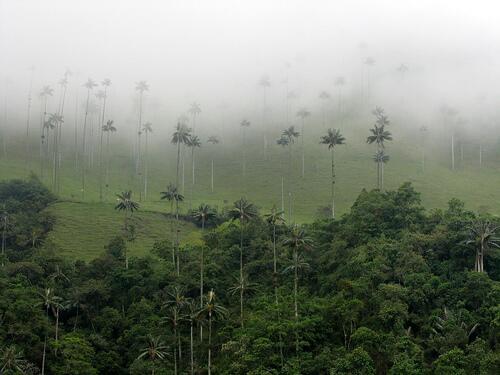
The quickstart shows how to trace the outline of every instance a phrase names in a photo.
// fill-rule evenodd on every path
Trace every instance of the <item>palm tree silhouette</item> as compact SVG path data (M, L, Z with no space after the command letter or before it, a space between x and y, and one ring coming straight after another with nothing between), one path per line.
M145 135L145 140L144 171L144 200L147 200L148 186L148 168L149 138L149 134L153 131L151 122L146 122L142 127L142 131Z
M302 160L302 177L304 177L305 171L305 159L304 138L304 131L305 119L310 116L311 113L305 108L301 108L297 113L297 116L301 118L301 140Z
M284 213L285 208L284 203L284 175L283 170L282 161L280 161L281 165L280 167L281 173L281 211ZM288 146L289 145L289 141L287 137L282 135L277 141L276 140L277 145L281 146L284 148Z
M47 111L48 101L49 97L52 97L54 90L50 86L46 85L42 89L39 96L42 102L42 112L40 118L40 176L43 180L44 164L44 159L43 155L44 153L45 135Z
M59 305L61 302L61 298L54 295L54 290L51 288L47 288L39 295L42 297L42 301L37 305L43 306L45 309L46 317L46 321L47 325L46 326L44 343L43 348L42 362L42 366L41 375L45 374L45 369L46 353L48 336L49 316L49 311L55 306Z
M102 132L107 134L106 135L106 160L105 181L105 188L106 186L105 195L105 200L107 197L109 186L109 171L110 155L109 151L110 143L110 135L118 130L116 128L114 125L114 121L112 120L108 120L105 125L102 126Z
M135 89L139 94L139 105L138 122L136 134L137 135L136 142L136 164L135 168L136 170L136 174L139 174L141 153L140 149L141 147L141 129L142 125L143 105L143 97L145 92L149 90L149 86L146 81L140 81L136 83Z
M293 264L284 270L285 273L293 271L294 275L294 314L295 322L297 325L299 316L298 311L298 276L299 270L303 270L309 267L308 263L303 258L301 251L312 249L312 240L300 226L294 225L290 231L288 237L284 239L283 244L291 249L293 253ZM298 332L296 330L296 351L298 354L299 346Z
M111 79L104 79L101 83L105 90L100 91L100 97L102 100L102 107L99 131L100 142L99 143L99 196L101 202L103 199L103 180L102 176L103 168L103 140L105 129L105 118L107 99L107 91L111 83Z
M334 152L336 146L344 144L345 139L340 133L339 129L328 129L327 134L321 137L320 143L328 146L328 149L331 150L331 195L331 201L332 205L331 209L332 215L332 219L336 218L335 217L335 199L334 201L335 193L335 177L336 179L334 164Z
M292 146L295 142L295 139L299 137L300 133L296 131L294 126L290 126L282 132L282 137L284 137L288 142L288 193L289 203L288 218L288 222L291 222L292 214L292 202L291 181L291 177L292 161L291 157L292 153Z
M209 205L205 204L201 204L199 207L192 212L192 217L197 221L201 223L202 228L202 232L204 232L206 222L215 216L215 212ZM201 247L200 264L200 308L204 307L203 306L204 284L204 246L202 243ZM202 327L200 325L200 338L202 339L203 335L202 331Z
M211 164L211 191L213 194L214 190L214 160L212 155ZM207 141L209 143L213 145L215 145L219 143L219 139L215 136L210 136Z
M179 366L180 368L182 358L182 354L181 335L179 331L179 326L181 322L184 318L182 315L182 310L189 304L189 300L185 297L183 288L178 286L174 286L171 290L167 292L167 297L162 307L168 309L170 315L166 318L171 322L174 333L174 337L177 342L177 348L174 346L175 373L177 373L177 355L179 360Z
M87 90L87 94L85 110L84 121L83 131L82 138L82 160L85 160L86 150L87 122L89 111L90 94L94 87L98 86L90 77L84 85ZM82 200L85 196L85 163L86 162L82 161L82 175L81 179L82 185L81 189L82 193Z
M5 374L25 374L25 369L28 362L24 359L24 355L22 351L17 349L13 344L4 348L0 352L0 373Z
M190 196L189 207L191 210L191 208L193 197L195 181L195 149L201 147L201 142L198 136L194 135L191 135L188 140L186 144L187 147L191 148L192 173L191 193Z
M390 159L389 155L385 154L385 150L381 149L376 152L376 153L372 158L375 163L377 163L377 171L378 181L377 183L378 189L383 189L383 170L384 166Z
M382 151L385 147L385 141L392 141L392 134L384 128L390 123L383 109L377 106L372 112L376 118L376 122L373 128L370 129L371 135L367 137L367 143L370 144L376 143L377 147L377 152L373 159L377 164L377 185L378 189L383 189L383 166L390 158Z
M178 122L174 132L172 138L171 142L177 145L177 155L176 178L176 187L179 188L179 172L181 153L181 146L185 145L189 142L191 129L181 122Z
M167 351L168 347L161 341L161 337L157 336L158 337L153 337L152 335L148 335L148 346L142 349L137 359L141 359L145 358L152 362L152 368L151 375L155 375L155 366L157 361L162 361L166 359L167 355Z
M469 225L469 240L466 241L467 244L475 245L476 253L474 271L484 273L484 258L485 254L491 247L500 248L500 238L496 236L500 227L486 219L480 218Z
M123 230L126 235L130 236L132 231L134 230L129 224L129 220L135 210L136 212L139 208L139 204L132 200L132 191L129 190L116 195L117 199L117 203L114 210L122 211L125 213L124 224ZM125 250L125 261L126 269L128 269L128 256Z
M234 202L233 208L229 212L230 217L235 220L239 220L240 228L240 282L243 282L244 278L243 269L243 233L245 224L257 216L257 211L255 207L252 203L248 201L244 198L240 198L238 201ZM240 314L241 324L243 328L243 306L244 290L245 289L241 288L240 295Z
M207 294L206 301L204 307L200 310L199 315L206 320L208 320L209 331L208 354L208 375L211 375L211 362L212 340L212 326L214 320L224 319L228 315L228 311L221 305L217 303L216 299L216 295L213 289Z
M176 238L175 245L172 252L172 257L174 268L177 264L177 276L179 276L180 272L179 242L179 202L184 201L184 197L179 191L178 187L172 184L169 184L166 191L161 193L161 199L166 199L171 202L171 212L172 214L173 204L175 201L176 211L175 217L176 219ZM177 262L176 261L175 258L177 254Z

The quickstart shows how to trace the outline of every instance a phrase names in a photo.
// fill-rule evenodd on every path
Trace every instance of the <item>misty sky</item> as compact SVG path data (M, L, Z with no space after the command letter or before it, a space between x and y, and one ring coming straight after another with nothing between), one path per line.
M290 77L292 88L302 93L300 101L304 104L317 99L318 90L325 89L333 91L335 76L344 75L347 81L346 90L353 90L359 83L363 60L370 55L376 62L372 73L374 86L389 96L395 83L396 69L402 62L409 66L408 78L413 98L436 104L487 101L494 104L500 90L500 21L500 4L496 1L359 1L269 0L183 1L23 0L0 0L0 78L9 85L10 102L23 101L29 80L28 66L36 66L35 90L43 84L55 85L67 67L75 73L71 80L81 85L89 76L99 81L108 76L113 82L113 93L125 101L133 98L135 81L146 80L151 84L149 106L152 112L176 115L193 100L201 102L205 108L217 108L223 103L249 112L258 105L257 82L263 74L268 74L272 82L271 95L277 96L286 74L285 63L291 64ZM5 83L0 90L5 94Z

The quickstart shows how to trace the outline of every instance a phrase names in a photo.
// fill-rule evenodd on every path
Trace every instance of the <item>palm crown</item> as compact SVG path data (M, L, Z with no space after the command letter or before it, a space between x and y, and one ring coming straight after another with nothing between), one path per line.
M257 216L257 211L255 207L252 203L248 201L244 198L241 198L235 202L233 207L229 213L230 217L234 219L238 219L241 221L248 221L252 219Z
M187 146L193 148L193 149L199 147L197 148L201 147L201 142L198 136L194 135L192 135L188 137L188 141L186 143Z
M201 112L201 108L198 102L193 102L190 107L189 109L189 113L193 115L199 115Z
M177 144L181 143L182 144L188 144L190 136L190 133L191 129L184 124L180 122L179 121L172 137L172 143Z
M84 85L88 90L92 90L93 88L97 86L97 84L91 79L89 77L87 81Z
M242 128L243 127L249 127L251 123L247 120L246 119L242 120L240 124Z
M184 196L179 192L177 187L173 184L169 184L166 191L161 192L161 199L166 199L169 201L175 201L180 202L184 200Z
M290 127L284 130L283 129L282 136L283 136L287 138L289 144L293 144L296 138L300 136L300 132L296 131L294 126L290 126Z
M148 91L149 90L149 86L146 81L140 81L136 83L136 85L135 89L141 93L141 95L144 91Z
M297 116L301 118L301 119L305 119L306 117L310 116L311 113L306 108L302 108L297 112Z
M392 135L389 131L385 130L385 126L383 125L381 126L375 125L374 128L370 129L371 135L367 137L367 143L371 144L373 143L377 143L380 147L384 148L384 142L392 140Z
M218 140L217 136L210 136L207 140L207 142L213 144L218 144L219 142L219 138Z
M115 126L114 125L113 126L114 122L113 120L108 120L105 125L102 126L102 130L105 132L115 132L117 130Z
M152 128L152 123L150 122L146 122L142 127L142 131L145 133L151 133L153 131Z
M132 200L132 192L133 191L130 190L123 192L120 194L116 194L118 204L114 208L120 211L124 211L132 213L138 210L140 205L136 202Z
M337 145L341 145L345 143L345 137L344 137L340 134L340 130L336 129L331 129L331 128L327 130L327 135L321 137L321 139L320 143L323 144L328 145L328 149L332 149Z
M377 163L384 163L384 164L388 162L390 158L389 155L385 154L384 150L379 150L373 157L373 161Z

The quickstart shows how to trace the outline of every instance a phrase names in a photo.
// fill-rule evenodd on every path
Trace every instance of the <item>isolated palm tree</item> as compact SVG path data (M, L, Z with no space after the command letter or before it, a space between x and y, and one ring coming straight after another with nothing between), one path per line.
M54 130L53 134L52 157L52 169L53 167L52 176L52 187L55 192L57 192L58 180L59 151L59 139L60 129L64 121L63 116L60 114L54 113L49 115L49 120L48 120L51 125L49 128ZM48 132L47 135L48 138Z
M194 135L190 136L186 145L188 147L191 149L192 173L192 179L190 191L189 209L191 209L193 200L195 180L195 149L201 147L201 142L198 136Z
M105 198L106 200L109 186L109 173L110 155L109 151L110 143L110 135L118 130L116 128L114 125L114 121L112 120L108 120L105 125L102 126L102 132L107 134L106 135L106 156L105 179L105 188L106 186L105 193Z
M89 111L90 98L90 94L94 87L98 86L90 77L84 85L87 90L87 94L85 110L82 140L82 175L81 179L82 185L81 189L82 193L82 200L85 196L85 164L86 164L83 160L85 160L86 151L87 126L87 122Z
M282 132L282 136L288 140L288 198L289 202L288 218L288 222L291 222L292 214L292 200L291 181L292 159L292 146L295 142L296 138L300 137L300 133L296 131L294 126L290 126Z
M459 112L454 108L447 105L443 105L440 109L440 111L443 117L443 121L445 129L450 135L451 139L451 169L454 170L455 168L455 143L456 121L457 121L456 117Z
M213 194L214 190L214 159L212 155L211 164L211 191ZM207 141L209 143L213 145L215 145L219 143L219 139L215 136L210 136Z
M269 77L267 75L263 75L259 81L259 85L262 89L262 99L263 97L262 106L262 123L263 133L264 151L265 157L267 160L267 147L268 149L267 132L266 116L267 106L267 90L271 85Z
M246 174L246 129L250 127L251 124L249 120L243 119L240 124L242 131L242 156L243 154L242 163L242 175L245 176Z
M213 289L207 294L207 296L203 307L198 314L203 318L208 321L209 332L208 353L208 375L211 375L211 363L212 341L212 331L213 321L223 319L227 317L228 311L221 305L217 303L216 299L216 295Z
M18 349L13 345L11 345L1 349L0 354L0 374L25 374L25 369L27 362L24 358L23 351Z
M172 218L174 216L173 212L174 202L176 207L176 212L175 216L176 220L177 232L178 233L178 223L179 219L178 215L179 211L179 202L182 202L184 200L184 196L180 193L178 189L174 184L170 183L167 187L166 191L161 192L161 200L165 199L170 202L170 214ZM175 246L172 246L172 263L175 268L176 264L176 250L178 247L178 234L177 239L176 244L174 244L174 238L173 233L174 229L171 224L171 232L172 242Z
M164 361L167 357L167 351L168 347L161 341L161 337L157 336L158 337L153 337L152 335L148 335L148 346L142 349L137 359L142 359L144 358L152 362L152 368L151 375L155 375L155 366L157 361Z
M142 127L142 131L145 135L145 140L144 171L144 200L147 200L148 186L148 157L149 149L148 151L149 145L149 134L153 131L151 122L146 122Z
M122 211L125 213L124 224L123 231L124 229L124 234L130 235L133 230L129 224L129 220L134 212L139 209L139 204L132 199L132 192L133 191L129 190L116 195L117 199L117 203L114 210ZM128 256L125 250L125 261L126 269L128 269Z
M40 118L40 154L39 159L40 157L40 176L43 180L44 164L44 154L45 136L45 132L47 124L47 115L48 99L53 96L54 91L49 85L43 87L39 95L42 102L42 106Z
M99 130L99 139L100 137L99 144L99 193L100 201L104 200L103 199L103 140L105 129L105 118L107 99L107 91L111 83L111 79L104 79L101 83L104 88L105 89L100 91L100 98L102 101L102 106L100 123Z
M194 102L190 105L190 107L188 111L191 114L192 118L192 124L193 124L192 128L193 134L195 134L196 128L196 121L197 117L201 114L201 108L199 104L200 103Z
M331 96L327 91L321 91L319 95L320 100L321 99L322 123L323 126L326 126L326 103L330 100Z
M183 123L179 121L172 136L171 142L177 145L177 155L176 178L176 187L179 188L179 174L181 154L181 146L185 145L189 142L191 129Z
M312 249L312 239L308 237L304 229L297 225L294 225L289 232L288 237L283 240L283 245L287 246L292 250L293 256L293 262L291 266L287 267L284 271L285 273L293 271L294 275L294 314L295 322L297 325L299 316L298 311L298 285L299 271L309 268L309 264L305 261L301 252ZM298 334L296 331L296 353L299 349L299 343Z
M428 129L426 126L421 126L419 129L420 134L421 138L421 156L422 168L422 172L425 172L425 156L426 147L425 147Z
M340 133L339 129L328 129L327 134L321 137L320 143L328 146L328 148L331 152L331 204L332 219L335 218L335 185L336 179L334 164L334 153L336 146L344 144L345 139Z
M62 139L62 122L57 125L54 135L53 156L54 160L53 165L53 182L54 190L57 194L59 191L60 181L59 173L60 175L60 166L62 158L61 155L61 148L60 144ZM71 73L67 70L64 75L62 79L59 80L59 84L61 88L61 91L57 115L58 114L62 119L64 116L65 101L66 97L68 82L68 77Z
M304 138L304 131L305 119L311 115L311 114L306 108L302 108L297 112L297 116L301 118L301 140L302 160L302 177L304 177L305 171L305 159Z
M255 207L252 203L248 201L244 198L240 198L238 201L234 202L233 208L229 212L230 217L235 220L239 220L240 228L240 280L242 283L244 279L243 268L243 233L245 224L257 216L257 211ZM240 297L240 314L241 324L243 327L243 308L244 290L245 289L241 288Z
M497 225L486 219L480 218L469 225L469 240L466 241L467 244L471 244L475 246L476 252L474 271L479 272L484 272L484 258L485 254L491 247L500 248L500 238L496 236L500 226Z
M138 122L136 134L137 135L136 142L136 174L139 174L140 162L141 154L140 156L141 150L140 152L141 144L141 129L142 125L143 105L143 97L145 92L149 90L149 86L146 81L140 81L136 83L135 89L139 94L139 103L138 118Z
M282 164L282 162L280 162L281 164L280 169L282 173L281 178L281 210L284 216L285 207L284 202L284 172ZM278 145L284 148L288 146L289 142L288 138L282 135L276 142L277 144Z

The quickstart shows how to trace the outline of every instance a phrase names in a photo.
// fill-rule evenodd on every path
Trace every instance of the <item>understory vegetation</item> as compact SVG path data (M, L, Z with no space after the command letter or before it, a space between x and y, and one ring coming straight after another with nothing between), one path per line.
M124 231L110 241L102 255L89 262L62 257L49 236L56 219L48 208L57 199L33 176L27 181L15 180L0 183L2 246L2 266L0 270L0 365L2 374L205 374L498 374L500 370L498 343L500 336L500 262L495 234L499 219L468 212L461 201L452 199L446 209L425 211L418 194L408 182L394 191L363 191L345 215L300 226L286 224L282 212L275 209L259 212L244 198L219 211L205 205L192 210L188 219L198 225L203 237L200 243L178 241L173 219L165 229L165 235L142 257L126 256L133 239L126 214ZM81 243L82 252L91 244Z

